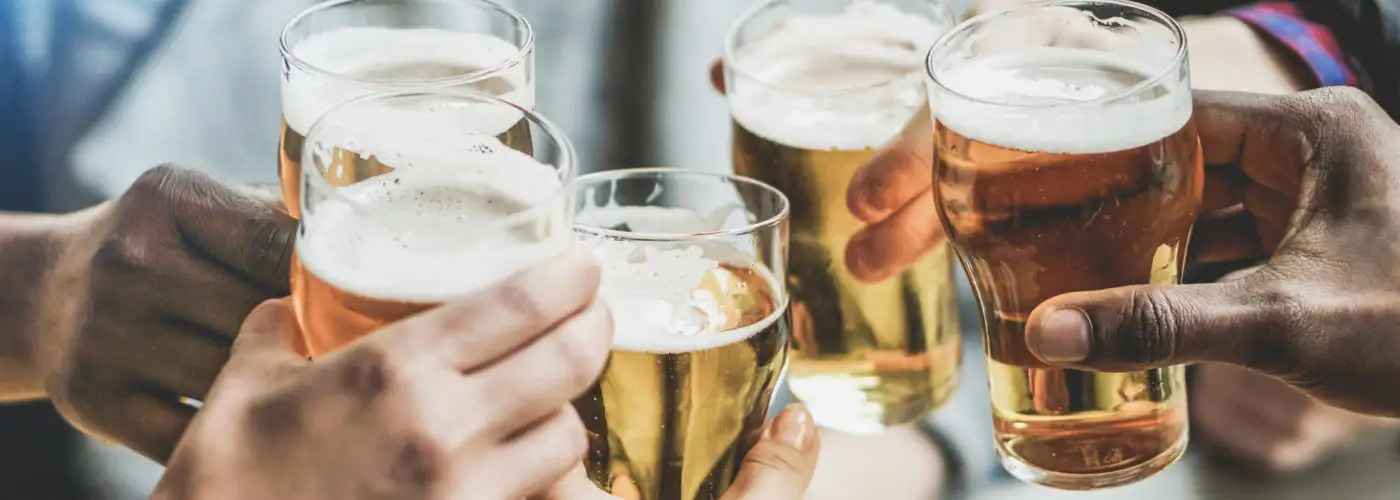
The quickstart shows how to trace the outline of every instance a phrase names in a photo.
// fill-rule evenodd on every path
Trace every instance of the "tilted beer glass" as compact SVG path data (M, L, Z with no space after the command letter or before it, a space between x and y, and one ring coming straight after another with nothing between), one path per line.
M929 54L930 100L935 120L934 155L935 196L940 217L978 295L986 345L996 443L1006 468L1019 479L1065 489L1093 489L1129 483L1156 474L1181 456L1187 443L1188 417L1182 366L1127 373L1105 373L1053 368L1032 355L1024 341L1027 318L1036 306L1055 295L1129 285L1178 283L1192 226L1201 201L1204 177L1199 141L1194 125L1186 43L1179 25L1160 11L1132 2L1112 0L1073 0L1025 5L973 18L943 38Z
M374 95L354 100L330 111L311 128L305 144L301 219L292 266L294 307L310 356L320 355L343 346L383 326L455 298L486 288L532 265L563 254L572 243L571 228L573 207L568 186L577 170L571 144L555 126L529 110L489 95L445 90L432 93L399 93Z
M585 462L590 479L603 490L639 500L694 500L720 498L733 481L745 453L760 436L773 393L786 363L790 329L785 274L788 205L785 197L770 186L737 176L675 169L637 169L588 174L577 179L577 245L592 249L602 267L600 295L612 309L615 330L613 350L599 382L574 404L589 431L590 449Z

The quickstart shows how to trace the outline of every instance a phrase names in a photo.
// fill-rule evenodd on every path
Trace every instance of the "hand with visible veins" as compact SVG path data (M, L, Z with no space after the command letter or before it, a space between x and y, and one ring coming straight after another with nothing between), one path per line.
M164 166L145 173L122 197L80 212L60 216L20 215L0 216L0 235L6 272L0 281L12 293L0 298L0 402L48 397L67 420L90 435L129 447L152 459L164 462L195 413L180 398L202 399L228 357L231 343L245 317L259 302L288 294L288 265L296 223L265 200L193 170Z
M494 287L392 324L330 355L309 362L287 346L286 331L296 328L289 307L282 300L265 303L250 315L235 344L232 357L173 456L152 499L159 500L289 499L308 500L452 499L513 500L545 492L583 459L587 444L585 430L571 403L595 382L608 356L613 328L608 309L596 295L600 271L588 252L576 252L519 274Z

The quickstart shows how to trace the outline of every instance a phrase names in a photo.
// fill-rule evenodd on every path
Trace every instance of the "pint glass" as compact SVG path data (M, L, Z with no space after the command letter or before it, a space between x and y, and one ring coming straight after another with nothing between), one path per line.
M592 249L602 268L600 295L612 309L615 331L613 352L597 384L574 404L589 431L590 448L585 464L590 479L603 490L638 500L695 500L720 498L734 479L746 451L758 441L775 387L786 364L790 329L784 278L788 207L786 198L770 186L738 176L672 169L638 169L589 174L577 179L577 244Z
M847 248L871 225L853 215L846 202L854 173L881 147L892 140L927 104L921 64L927 50L953 23L940 1L769 0L748 11L733 24L727 37L724 63L727 98L733 119L733 158L736 172L771 184L788 196L792 204L790 290L793 302L793 361L787 382L793 394L805 403L819 425L855 433L872 433L926 417L950 398L958 382L961 357L952 253L944 240L921 242L929 250L906 268L875 279L851 272Z
M1188 417L1182 366L1127 373L1104 373L1052 368L1031 355L1025 343L1026 319L1037 305L1055 295L1129 285L1178 283L1191 230L1203 193L1203 161L1193 121L1186 43L1180 27L1163 13L1137 3L1114 0L1073 0L1025 5L971 19L941 40L929 54L930 100L935 120L934 165L936 203L944 226L978 294L985 337L996 443L1006 469L1023 480L1065 489L1093 489L1134 482L1164 469L1182 454L1187 443Z
M531 110L534 105L533 65L534 35L530 25L517 13L488 0L335 0L322 3L299 14L285 27L281 37L283 125L279 148L279 174L285 203L292 217L300 217L299 195L302 149L309 128L325 112L354 98L385 91L442 88L468 89L496 96Z
M302 214L292 266L294 307L310 356L317 356L347 344L383 326L447 301L487 287L521 270L562 254L572 243L572 201L568 186L576 170L573 147L557 128L529 110L485 94L443 92L378 94L353 100L325 114L308 132L303 155Z

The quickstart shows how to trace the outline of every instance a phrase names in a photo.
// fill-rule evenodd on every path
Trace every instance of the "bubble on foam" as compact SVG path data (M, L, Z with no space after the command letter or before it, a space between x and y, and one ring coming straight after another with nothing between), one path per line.
M296 248L302 265L322 280L357 295L410 302L438 302L480 290L530 266L558 256L568 247L570 237L564 219L566 197L549 198L563 187L554 169L500 143L491 136L458 139L471 153L446 163L420 163L343 187L320 186L334 193L308 206ZM502 220L532 209L526 220Z
M752 132L776 142L800 148L854 150L878 147L891 140L926 102L922 71L924 53L951 26L941 20L902 11L888 3L856 2L841 14L791 16L769 35L739 48L730 63L758 81L743 76L732 79L728 95L734 120Z
M779 307L774 314L755 325L719 332L712 331L708 325L724 323L724 313L713 297L698 292L702 281L722 264L760 270L773 291L782 290L766 269L754 263L752 256L722 241L708 240L669 242L626 240L580 232L577 244L591 250L603 269L599 292L611 309L615 325L614 346L619 350L666 353L695 351L726 345L746 339L772 324L785 308ZM720 226L704 225L713 215L672 207L611 207L584 208L575 218L583 226L608 227L623 223L634 229L663 221L711 233ZM691 232L670 230L657 234L685 234Z
M400 88L409 89L425 81L439 80L497 66L517 55L520 47L492 35L425 28L344 27L313 34L290 48L293 56L313 66L350 79L305 72L293 69L286 75L282 88L283 114L289 127L303 134L324 114L339 105L359 97ZM498 76L510 85L488 85L490 79L466 84L461 88L489 93L528 109L534 107L534 89L528 82L526 64L518 64L502 71Z
M940 84L962 96L953 95L931 83L930 99L935 119L968 138L1012 149L1051 153L1088 154L1121 151L1151 143L1179 131L1192 116L1190 87L1185 79L1172 74L1137 95L1102 104L1080 104L1110 98L1157 76L1163 64L1144 63L1132 58L1103 51L1057 47L1029 49L987 57L936 73Z

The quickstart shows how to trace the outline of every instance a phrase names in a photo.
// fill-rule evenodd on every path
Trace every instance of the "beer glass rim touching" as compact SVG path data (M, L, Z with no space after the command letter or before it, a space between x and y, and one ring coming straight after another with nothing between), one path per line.
M521 115L521 119L542 133L533 139L554 143L559 159L551 165L559 179L559 185L550 193L522 210L483 223L490 227L514 227L540 218L540 212L547 211L572 194L578 168L577 155L573 145L561 128L537 112L492 95L472 90L445 88L431 91L417 90L400 90L375 93L352 99L333 108L316 120L307 132L307 144L314 144L319 142L327 127L331 127L344 114L371 103L388 103L423 99L437 103L482 104L494 106L505 106ZM305 207L307 199L313 192L326 197L339 199L351 206L358 205L334 189L322 185L314 189L303 185L301 202ZM317 147L306 147L302 154L303 165L316 165ZM304 184L313 181L305 169L301 180Z
M284 27L279 37L279 50L285 63L305 72L319 76L372 85L389 85L397 88L451 86L471 83L489 78L506 70L526 64L535 48L535 33L533 27L525 17L515 10L491 0L415 0L408 2L400 0L328 0L311 7L294 16ZM349 76L323 68L296 56L293 50L295 35L298 29L311 18L336 9L357 4L409 5L413 4L474 5L506 16L522 35L517 51L494 65L458 75L409 81L358 77Z
M739 52L744 46L741 42L745 37L747 29L763 14L784 5L808 0L764 0L743 11L729 26L725 34L722 62L726 80L736 76L768 88L808 95L831 96L864 93L900 85L907 85L907 80L919 74L917 69L905 74L870 83L838 87L810 88L789 86L772 82L758 76L738 63ZM951 26L951 20L944 19L946 12L938 11L935 21L942 22L947 21L947 25ZM946 9L940 2L939 8Z
M703 178L753 187L772 195L779 203L778 209L770 216L739 227L701 232L643 232L621 231L575 222L573 231L587 235L614 239L645 242L670 242L698 240L746 235L770 229L780 225L789 217L790 207L788 198L778 189L766 183L739 174L706 171L675 167L643 167L602 171L578 176L574 181L574 192L581 193L589 187L628 178L651 177L658 179L681 177Z
M1187 65L1188 51L1186 34L1177 21L1164 12L1152 6L1130 0L1053 0L1019 4L982 13L959 24L940 38L929 50L925 60L925 75L933 91L961 100L975 103L979 106L1005 109L1068 108L1080 108L1100 106L1135 95L1157 86ZM961 44L954 42L968 33L1012 15L1050 8L1080 8L1089 6L1109 6L1131 11L1168 29L1176 48L1174 54L1161 67L1154 70L1151 77L1143 80L1126 89L1092 99L1078 100L1072 103L1012 103L970 96L940 79L940 72L952 68L939 66L957 51L962 51Z

